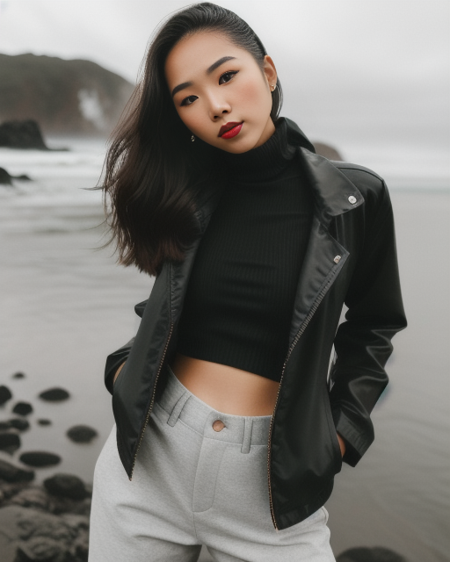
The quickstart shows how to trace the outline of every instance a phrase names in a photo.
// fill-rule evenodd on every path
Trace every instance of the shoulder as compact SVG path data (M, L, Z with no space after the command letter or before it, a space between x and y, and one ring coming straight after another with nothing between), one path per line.
M349 162L335 161L330 161L339 171L361 191L367 192L382 193L386 188L385 180L378 174L369 168Z
M365 202L366 211L370 210L374 211L391 212L391 205L389 193L385 180L378 174L372 170L366 167L352 163L339 161L330 161L351 183L353 183L360 192Z

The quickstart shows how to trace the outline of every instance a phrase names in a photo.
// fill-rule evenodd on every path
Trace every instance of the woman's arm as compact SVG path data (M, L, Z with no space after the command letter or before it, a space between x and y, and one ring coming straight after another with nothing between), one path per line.
M117 370L114 376L113 381L113 386L115 382L121 371L125 364L125 362L123 362Z
M346 450L346 446L345 442L341 436L337 432L337 436L340 448L342 458L343 457L344 457Z
M336 357L330 373L331 390L330 395L333 417L342 451L341 439L345 446L344 461L354 467L375 438L370 413L389 380L384 367L392 351L391 338L406 325L401 294L397 261L393 215L389 195L383 181L375 199L365 211L369 226L364 235L364 247L358 260L346 298L347 311L345 322L340 325L335 338Z

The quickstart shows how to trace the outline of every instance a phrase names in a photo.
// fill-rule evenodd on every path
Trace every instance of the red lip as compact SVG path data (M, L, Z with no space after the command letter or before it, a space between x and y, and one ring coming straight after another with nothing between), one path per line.
M231 138L232 138L237 135L240 131L243 125L243 122L230 122L225 125L221 127L220 131L218 136L226 139Z

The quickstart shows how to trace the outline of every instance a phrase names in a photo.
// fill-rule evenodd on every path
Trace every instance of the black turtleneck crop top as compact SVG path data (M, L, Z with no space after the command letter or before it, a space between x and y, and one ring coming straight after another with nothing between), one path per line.
M200 243L188 284L178 332L177 351L184 355L230 366L257 374L275 381L280 381L282 368L288 349L288 341L294 301L300 270L304 259L311 226L313 207L312 197L293 147L287 143L287 124L281 119L272 137L262 146L242 154L221 153L227 181L223 194Z

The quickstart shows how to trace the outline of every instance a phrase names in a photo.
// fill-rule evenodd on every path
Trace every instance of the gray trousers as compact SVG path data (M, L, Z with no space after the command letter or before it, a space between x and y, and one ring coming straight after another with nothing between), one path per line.
M218 562L335 562L329 543L328 514L323 507L302 522L281 531L274 530L270 514L267 472L267 443L271 416L240 416L224 414L215 410L188 391L169 369L168 383L161 398L155 404L138 453L132 482L127 476L118 456L114 427L102 450L95 467L90 533L89 562L193 562L198 560L201 545L205 545L213 559Z

